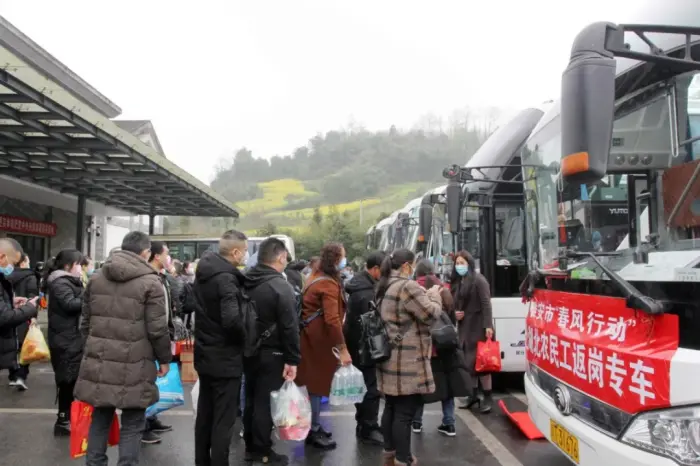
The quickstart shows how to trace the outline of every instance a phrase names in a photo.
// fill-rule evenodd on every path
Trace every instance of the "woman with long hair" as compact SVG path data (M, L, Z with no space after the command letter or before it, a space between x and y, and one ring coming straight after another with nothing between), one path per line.
M477 347L478 343L494 337L490 287L486 279L481 274L476 272L474 259L468 251L463 250L456 253L451 279L451 290L455 304L456 316L459 328L460 344L464 352L465 362L472 375L474 388L471 395L467 397L460 409L469 409L477 403L481 413L485 414L490 412L492 408L492 379L491 374L477 374L475 370ZM479 397L478 388L480 384L483 391L483 400Z
M438 428L438 432L449 437L456 437L455 418L455 398L466 396L471 393L471 379L464 360L463 352L459 348L437 350L434 345L431 357L431 366L436 387L435 393L422 397L425 404L441 401L443 417L441 424ZM442 287L440 294L443 302L443 310L449 318L451 323L456 326L456 320L453 299L448 287L444 287L435 274L433 264L429 259L419 260L416 270L416 280L424 289L429 289L436 285ZM423 406L421 406L414 417L412 427L414 433L422 433L423 423Z
M384 465L416 465L416 460L411 451L411 426L418 410L423 404L423 396L434 393L436 389L430 362L432 351L431 326L442 312L442 300L439 286L434 286L427 291L411 278L414 274L414 253L407 249L398 249L385 258L380 267L380 279L377 284L376 298L392 349L390 358L377 366L378 390L385 395L385 406L381 423L384 439Z
M59 252L56 257L48 261L44 269L43 291L48 297L48 344L57 388L58 416L54 429L54 436L70 435L70 410L73 399L73 391L78 375L83 352L83 340L79 328L83 297L82 268L83 256L78 250L67 249Z
M300 338L302 359L298 369L297 383L301 386L306 386L309 393L312 410L312 428L306 440L307 444L323 450L336 449L336 442L332 440L332 434L324 429L320 422L321 398L329 395L332 381L339 362L332 350L337 348L341 365L350 365L352 361L345 342L342 326L346 311L346 302L341 282L340 273L347 263L344 247L339 243L328 243L322 248L318 265L307 279L302 298L301 333Z

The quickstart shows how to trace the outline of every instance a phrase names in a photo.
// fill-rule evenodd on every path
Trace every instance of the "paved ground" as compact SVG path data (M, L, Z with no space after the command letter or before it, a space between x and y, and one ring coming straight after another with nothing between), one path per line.
M570 466L568 460L545 441L527 441L496 408L490 415L482 416L458 409L457 438L447 438L437 433L436 429L441 420L440 405L426 406L423 434L413 436L414 450L423 465L538 466ZM55 417L53 377L49 367L34 367L29 382L30 390L20 394L6 386L4 372L0 379L0 455L3 466L58 466L82 464L82 460L70 460L67 439L53 437L52 428ZM354 435L354 412L344 407L323 412L326 425L333 431L339 445L336 451L323 454L293 442L278 443L280 451L290 455L293 465L318 466L341 466L380 465L380 449L356 443ZM192 466L193 462L193 418L190 404L162 415L162 420L174 426L174 432L163 434L163 444L147 446L142 449L142 465ZM504 399L510 408L517 411L526 409L522 392L522 383L517 380L505 381L510 390L501 390L497 397ZM242 461L242 440L237 437L233 440L232 465L247 464ZM110 449L111 463L115 464L115 449Z

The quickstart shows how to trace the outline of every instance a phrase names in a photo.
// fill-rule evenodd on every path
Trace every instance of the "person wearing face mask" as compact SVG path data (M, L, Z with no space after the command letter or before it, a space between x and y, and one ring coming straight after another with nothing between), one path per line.
M330 432L324 429L320 422L321 402L322 396L329 396L332 380L339 363L345 366L351 364L352 360L347 348L342 327L346 311L345 293L342 288L340 272L346 265L345 249L341 243L328 243L322 249L318 265L308 278L302 295L301 334L301 351L302 357L298 372L298 385L307 387L311 403L312 413L312 423L311 430L306 440L307 444L322 450L334 449L337 445ZM334 354L333 348L339 351L339 361Z
M490 287L484 276L476 272L474 259L469 252L464 250L458 252L455 257L454 266L450 282L459 330L460 345L464 353L466 367L470 370L474 388L471 396L467 397L459 408L464 409L470 409L473 405L477 404L481 413L485 414L490 412L492 408L492 374L476 374L474 370L476 362L477 344L489 338L494 338ZM479 397L478 388L480 384L483 391L483 400Z
M28 321L37 315L36 297L28 301L28 297L13 293L13 284L9 279L14 273L14 264L20 261L23 254L21 246L14 239L0 238L0 369L8 369L10 373L10 384L16 383L21 370L18 361L18 353L21 347L21 336L24 331L24 327Z
M81 266L82 272L81 279L84 286L87 286L88 281L90 277L91 277L95 270L95 265L93 260L88 256L84 256L81 262Z
M271 435L273 424L270 408L270 393L279 390L285 380L291 381L295 379L300 359L299 327L295 296L290 284L283 278L282 273L287 267L290 258L283 242L275 238L268 238L261 242L258 252L258 263L248 272L245 287L250 299L255 303L257 311L257 331L260 336L260 347L256 355L245 360L245 387L244 438L246 446L246 460L259 462L272 465L288 465L288 458L273 451Z
M48 298L48 342L58 395L58 414L54 429L54 436L70 436L70 411L75 384L77 379L83 354L83 339L80 332L80 321L83 299L82 267L83 254L74 249L66 249L59 252L56 257L48 261L45 267L43 285L45 294Z
M220 239L218 252L205 252L198 264L193 288L199 304L195 310L195 332L194 364L199 377L200 387L195 424L195 464L203 466L213 465L224 466L229 465L229 454L238 408L246 333L241 314L242 310L240 305L245 277L238 267L244 264L248 257L248 241L244 233L229 229Z
M362 337L361 316L370 311L370 302L374 300L374 291L376 284L380 277L380 266L386 255L383 251L374 251L368 255L365 269L354 276L345 286L345 290L348 295L348 312L344 325L344 333L350 355L356 366L362 371L367 390L362 403L356 404L356 436L363 442L376 445L383 445L383 438L379 425L378 418L380 403L380 394L377 387L376 365L370 361L361 361L359 353L359 347Z

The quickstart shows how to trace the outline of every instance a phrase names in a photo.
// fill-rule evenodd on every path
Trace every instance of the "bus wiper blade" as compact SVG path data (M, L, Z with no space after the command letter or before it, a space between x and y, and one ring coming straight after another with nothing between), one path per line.
M598 256L620 255L616 253L598 253L575 251L568 250L565 255L570 258L587 257L592 259L601 270L609 277L611 282L615 284L625 298L628 307L634 309L644 312L651 315L661 314L665 312L665 306L660 302L640 292L637 288L604 265L598 258Z

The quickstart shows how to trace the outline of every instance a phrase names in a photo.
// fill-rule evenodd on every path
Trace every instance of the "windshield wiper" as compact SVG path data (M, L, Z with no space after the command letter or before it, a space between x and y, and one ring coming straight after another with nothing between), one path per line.
M618 289L626 300L626 303L629 308L641 311L651 315L662 314L665 310L663 303L645 295L629 282L624 279L604 265L597 257L621 255L618 253L598 253L567 250L565 257L572 258L588 257L608 276L610 280Z

